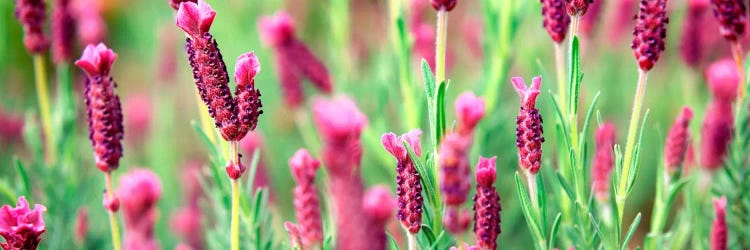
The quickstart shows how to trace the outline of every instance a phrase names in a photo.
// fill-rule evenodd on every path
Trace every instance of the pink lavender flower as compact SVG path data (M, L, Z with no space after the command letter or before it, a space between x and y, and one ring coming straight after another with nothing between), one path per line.
M414 38L413 51L413 55L419 59L423 59L427 62L431 69L434 69L435 59L435 40L436 35L434 26L425 23L421 23L411 28L411 33Z
M465 92L456 99L455 108L458 121L456 131L460 134L471 137L478 123L485 116L485 101L471 92Z
M734 128L734 123L733 110L731 104L720 101L713 101L709 106L706 111L702 127L701 146L701 165L710 170L715 170L721 167L728 151L733 134Z
M362 202L364 190L360 173L360 166L362 151L360 135L367 122L365 115L361 113L353 101L346 97L336 97L332 99L318 99L314 101L312 109L315 123L323 141L322 158L331 178L330 183L336 231L341 233L337 237L337 249L368 249L368 231L363 227L367 222L364 216Z
M301 104L303 97L303 91L301 81L302 77L309 79L318 89L325 93L330 93L333 89L331 77L326 67L310 50L303 42L296 37L294 24L292 18L285 12L278 12L274 16L262 18L259 23L259 28L263 42L268 46L272 47L276 56L276 68L286 103L295 108Z
M706 79L715 101L728 103L730 104L735 101L738 94L740 79L736 65L732 59L724 59L711 64L706 71Z
M21 137L24 125L23 119L17 116L12 114L1 108L0 109L0 124L3 124L0 127L0 145L4 146L3 142L4 143L20 142L23 138Z
M40 54L46 52L49 47L49 42L44 33L44 25L46 17L46 5L44 0L17 0L16 2L15 15L23 27L24 33L24 44L29 53L34 54Z
M470 177L471 171L468 159L468 150L471 141L455 133L449 133L443 139L440 145L439 149L441 173L440 178L441 190L447 206L459 206L466 201L471 182Z
M388 188L382 185L381 185L370 188L366 193L363 202L363 209L368 218L370 223L366 224L371 236L368 243L370 248L368 249L386 249L388 240L386 233L386 225L391 218L392 218L397 205L396 199L391 194Z
M80 207L78 210L75 222L73 238L79 245L83 245L85 243L88 232L89 221L88 216L88 210L84 207Z
M640 11L637 17L637 23L633 32L634 38L631 47L633 49L635 57L641 70L647 71L653 68L653 67L658 60L661 54L665 49L665 40L667 33L666 27L669 20L666 13L666 0L659 0L653 1L645 0L641 0L640 5Z
M74 63L87 74L85 101L87 109L89 129L89 135L94 151L96 165L102 172L108 172L117 169L122 155L123 119L119 97L114 92L116 84L110 74L111 67L118 55L101 43L95 46L89 44L84 51L82 57Z
M468 230L473 218L470 212L459 207L453 206L446 206L443 220L443 224L447 231L457 235L462 233Z
M421 156L421 145L418 137L423 133L419 129L415 129L399 137L392 133L386 133L381 138L382 143L385 148L397 161L397 165L396 169L397 175L397 184L398 208L397 217L401 223L411 234L415 234L419 231L421 226L423 203L421 178L403 143L406 142L411 148L417 156Z
M35 204L33 210L29 208L29 204L24 196L20 196L18 200L15 208L8 205L5 205L0 208L0 235L5 239L5 243L0 243L0 248L8 250L35 250L38 246L41 240L41 235L46 231L42 213L46 212L46 207L39 204Z
M747 21L747 16L745 2L742 0L711 0L712 9L716 18L720 24L720 33L726 39L730 41L736 41L741 38L744 34Z
M476 59L481 59L483 56L483 49L482 40L484 35L484 31L483 24L480 19L476 18L469 18L462 23L462 29L464 37L464 41L468 49L472 56Z
M124 108L125 114L125 127L129 135L133 135L128 138L133 138L134 142L139 145L144 142L149 131L152 115L152 106L151 102L147 96L142 94L139 94L128 97L125 101Z
M409 0L409 26L412 30L416 25L422 24L427 10L428 10L428 2L424 0Z
M290 248L293 249L302 249L301 237L300 234L299 227L295 224L288 221L284 223L284 227L285 231L289 234L290 240Z
M608 199L610 191L610 177L614 162L613 149L615 142L615 129L613 123L606 122L601 125L596 132L595 138L596 148L592 169L592 175L594 191L597 199L603 201Z
M688 107L684 107L679 115L676 119L674 124L670 130L665 144L664 157L664 161L666 169L670 174L676 173L684 162L690 138L689 124L693 117L693 111Z
M477 245L482 249L497 249L497 238L501 231L501 209L500 198L495 188L494 183L496 179L496 157L488 158L480 157L476 167L476 171L477 191L474 197L474 229Z
M139 249L143 250L154 249L159 249L157 240L154 237L154 226L157 220L158 212L156 206L159 199L161 198L162 190L160 182L157 176L151 170L145 169L132 169L125 175L120 178L118 193L120 197L122 205L126 231L125 233L124 248L127 250L132 250Z
M158 81L165 83L169 83L175 80L177 68L177 46L176 48L178 32L168 25L163 25L159 28L158 41L158 65L156 73Z
M60 64L58 63L68 62L71 58L72 48L75 29L75 21L72 14L71 0L53 0L52 29L52 57L54 62Z
M323 233L321 220L320 207L317 188L315 186L315 178L317 169L319 168L320 162L312 157L306 149L299 149L289 160L289 164L293 176L297 184L293 191L294 195L294 205L298 226L303 248L313 248L321 243L323 239Z
M728 231L726 217L726 208L727 202L726 197L722 196L722 197L718 199L714 198L713 200L715 216L712 226L711 232L710 241L711 250L726 250L728 246Z
M680 53L682 60L689 66L696 68L703 58L704 50L703 46L704 42L703 39L705 31L703 30L705 19L705 14L707 11L711 0L688 0L688 8L683 26L682 40L680 38Z
M589 7L594 1L592 0L565 0L566 5L566 9L569 15L572 16L584 16L586 13Z
M567 32L570 24L570 16L566 13L566 9L565 0L540 0L542 4L543 26L554 42L558 43L562 43L565 38Z
M527 87L522 77L513 77L511 80L516 91L520 95L521 101L521 106L519 114L516 121L517 125L516 133L517 137L516 145L518 149L519 165L530 173L535 174L539 171L541 164L542 150L541 145L544 141L542 124L543 120L540 113L535 107L536 99L540 92L542 77L533 77L531 86Z
M170 222L171 229L183 238L185 242L184 243L189 249L198 250L205 249L205 244L203 240L203 224L202 220L203 216L203 212L199 206L196 204L194 205L189 205L179 208L172 216Z
M610 27L608 27L607 37L609 42L614 45L619 43L622 40L622 36L631 33L627 30L634 25L634 19L633 17L637 15L638 11L637 4L637 0L617 0L617 4L616 9L618 10L614 18L613 22L610 23Z
M236 63L235 72L235 79L236 85L234 102L235 101L237 105L237 116L239 120L239 129L237 137L242 138L250 131L254 131L257 125L259 116L264 113L261 109L263 105L260 98L261 95L259 90L255 88L255 76L260 72L260 64L254 52L250 52L239 56Z
M107 26L101 11L101 2L96 0L76 0L74 6L74 17L76 21L76 28L80 41L84 44L95 44L103 42L107 34Z

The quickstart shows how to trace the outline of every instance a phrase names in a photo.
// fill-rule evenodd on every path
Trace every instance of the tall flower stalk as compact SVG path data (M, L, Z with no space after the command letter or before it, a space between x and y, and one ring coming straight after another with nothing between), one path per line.
M239 152L239 141L245 137L248 132L256 128L259 116L263 113L259 90L255 88L255 76L260 72L260 65L257 58L253 52L240 55L237 60L234 78L237 85L233 97L229 87L229 76L223 58L216 41L209 31L216 15L215 11L203 0L195 2L181 2L177 12L176 25L186 33L187 37L185 46L188 59L199 94L223 139L229 143L227 164L225 169L230 180L232 193L231 198L230 243L232 250L239 250L239 205L240 185L238 180L247 168L242 164Z
M114 250L119 250L121 246L118 222L115 214L119 207L119 200L114 191L111 173L119 167L119 161L122 156L123 122L122 111L119 97L114 92L116 84L111 76L110 71L118 55L101 43L95 46L88 44L80 59L74 63L87 74L85 94L85 100L88 116L89 136L93 148L95 161L97 168L105 173L106 190L104 195L103 204L109 215Z

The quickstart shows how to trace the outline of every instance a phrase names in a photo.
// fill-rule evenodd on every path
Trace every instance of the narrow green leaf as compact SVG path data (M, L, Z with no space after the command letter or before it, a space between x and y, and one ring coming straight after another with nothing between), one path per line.
M541 241L543 238L538 225L536 217L532 211L534 210L529 199L529 195L524 187L519 174L516 170L515 177L517 190L521 203L521 207L530 230L537 241Z
M544 237L547 231L546 225L547 219L547 198L546 191L543 180L541 175L538 174L534 177L537 184L537 188L539 207L539 211L540 231Z
M249 169L248 177L246 183L246 190L253 190L254 182L257 171L260 155L260 149L256 148L253 152Z
M559 226L561 221L562 213L558 212L557 216L556 216L551 228L549 240L548 245L548 249L554 249L554 245L556 240L557 234L559 230Z
M428 100L433 100L435 97L435 92L436 94L435 87L436 85L434 75L428 63L425 59L422 59L421 62L422 75L426 93Z
M586 138L587 133L588 135L588 130L590 122L599 99L600 95L601 92L597 92L594 97L591 103L584 121L584 125L581 131L579 138ZM580 147L582 147L578 150L582 153L585 151L582 148L585 143L586 140L583 140ZM582 158L585 159L587 158Z
M439 143L446 129L446 124L445 112L446 114L445 105L445 94L450 83L451 82L448 81L441 83L439 87L438 86L438 91L436 99L437 111L436 118L437 126L438 130L436 131L437 139L437 143Z
M638 213L637 215L631 224L621 246L621 250L626 250L629 241L632 237L636 231L639 224L640 224L641 218L641 213Z
M607 241L605 236L606 236L605 232L604 232L599 224L593 215L594 214L588 213L589 219L595 230L595 231L600 238L601 238L603 243Z
M631 192L634 185L637 177L640 170L640 154L645 125L648 119L650 111L651 110L647 109L644 116L639 133L635 151L635 153L632 157L631 161L633 165L634 163L633 170L635 170L630 172L630 176L626 177L628 180L628 184L626 187L626 197ZM629 165L625 167L630 167Z
M559 170L556 174L558 180L561 186L565 192L569 199L574 201L577 199L575 194L570 187L567 182L564 178L560 173Z
M31 190L28 175L23 164L20 159L16 156L14 156L14 159L15 165L19 173L20 179L21 179L21 183L24 189L24 196L29 197L31 197Z

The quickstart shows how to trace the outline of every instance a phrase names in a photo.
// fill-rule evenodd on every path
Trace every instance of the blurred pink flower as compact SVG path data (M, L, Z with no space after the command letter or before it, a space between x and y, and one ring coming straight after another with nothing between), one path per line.
M129 136L128 139L132 138L131 142L137 145L143 145L149 132L149 130L151 123L153 106L148 96L141 94L137 94L128 97L125 101L124 107L125 117L125 127Z
M120 195L121 203L125 225L124 249L129 250L140 250L159 249L157 240L154 236L154 228L158 215L158 211L156 205L162 194L162 188L158 177L151 170L135 168L129 171L127 174L120 177L119 186L117 193Z
M601 22L600 17L604 10L605 0L592 0L585 15L582 16L580 26L580 30L584 35L588 36L592 36L595 27Z
M22 138L22 134L24 125L23 119L12 114L1 108L0 109L0 145L5 146L5 143L21 142Z
M610 188L610 178L614 165L614 156L613 149L615 142L615 129L613 123L605 122L597 129L595 137L596 147L596 151L594 157L593 165L591 169L592 173L593 186L596 197L600 202L604 202L609 198Z
M739 89L739 76L736 65L732 59L723 59L711 64L706 71L706 80L713 95L714 101L721 102L725 102L729 104L733 103L737 97Z
M193 204L182 207L172 214L170 222L171 228L175 232L181 236L184 241L184 244L188 249L199 250L205 249L205 244L203 238L204 231L203 228L203 213L198 204Z
M571 20L570 15L567 14L565 0L541 0L542 6L543 26L546 30L548 34L555 43L560 44L565 40Z
M396 199L392 196L388 188L383 185L378 185L367 190L364 197L363 204L363 208L370 222L362 226L367 227L370 233L369 244L369 249L386 249L388 240L386 232L386 225L391 218L392 218L397 207Z
M461 94L455 101L455 110L457 117L457 132L465 136L472 137L475 129L480 120L485 116L485 103L483 98L478 97L472 92L467 91Z
M68 62L71 60L72 54L73 41L75 30L75 22L72 11L72 0L53 0L53 11L51 24L52 38L52 54L53 62L57 64Z
M314 248L322 243L323 239L323 231L321 219L320 204L318 196L318 191L315 185L316 172L319 167L320 162L312 157L308 151L304 149L299 149L289 160L289 165L291 169L292 175L296 181L296 185L293 191L295 213L298 224L298 228L303 248Z
M705 17L711 0L688 0L688 8L683 26L682 36L680 40L680 55L684 62L689 66L695 68L700 64L704 56L704 48L707 32L705 22L708 21Z
M75 222L74 232L75 232L73 236L75 241L80 245L84 245L87 237L88 231L89 222L88 215L88 210L84 207L80 207L78 210Z
M629 29L633 26L635 22L634 17L638 12L638 0L617 0L615 9L617 9L615 15L609 25L607 35L608 40L611 45L616 45L621 43L623 39L623 36L630 33Z
M468 49L471 54L475 59L479 59L483 58L483 43L484 29L483 24L480 19L474 18L467 18L462 24L462 30L464 38L464 41Z
M288 221L284 223L284 227L285 231L289 234L290 240L290 248L293 249L302 249L301 236L300 237L299 227L295 224Z
M684 165L685 157L691 138L689 128L690 123L693 117L693 113L692 109L688 107L684 107L671 128L665 143L664 156L664 161L666 169L670 174L676 173L680 167Z
M8 205L5 205L0 208L0 235L5 239L5 243L0 243L0 247L9 250L33 250L37 248L41 240L41 235L46 231L42 213L46 212L46 207L39 204L35 204L33 210L29 208L29 204L24 196L20 196L18 200L15 208Z
M734 131L734 123L733 110L731 104L715 100L710 104L705 113L701 134L701 165L708 170L715 170L721 167L724 162Z
M15 16L23 27L24 37L23 41L26 48L30 54L40 54L46 52L49 47L49 41L45 34L46 10L46 5L44 0L17 0L15 3Z
M728 231L726 217L726 210L727 200L725 196L720 197L722 198L714 198L713 200L715 217L712 225L710 239L710 250L726 250L728 246Z
M76 21L76 28L80 42L84 44L95 44L104 42L107 35L107 25L102 13L102 8L100 0L76 0L73 4L73 10L74 18Z
M258 164L256 168L255 178L253 182L253 188L255 189L263 187L270 188L270 184L267 172L267 167L264 161L263 152L263 138L259 131L250 131L240 142L240 148L244 154L251 160L256 149L260 150ZM271 195L269 198L273 198Z

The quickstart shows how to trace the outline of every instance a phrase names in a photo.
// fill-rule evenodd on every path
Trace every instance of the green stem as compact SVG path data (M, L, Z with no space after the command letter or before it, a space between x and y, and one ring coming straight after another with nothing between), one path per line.
M48 163L55 163L57 154L55 151L54 142L55 144L54 135L52 129L51 114L50 110L46 71L43 54L34 54L33 58L35 81L40 114L41 118L43 133L44 135L46 159Z
M567 93L566 85L565 72L564 49L560 43L554 43L555 55L556 69L558 84L558 93L559 103L562 110L560 111L564 114L566 114L565 107L566 102L567 104L567 97L566 93Z
M240 184L238 179L232 179L231 182L232 187L231 208L231 221L230 228L231 250L239 250L239 200ZM237 140L230 142L229 150L231 155L230 160L233 163L239 164L239 155L237 154L238 144Z
M121 250L121 244L119 231L119 227L115 212L108 209L109 218L111 230L111 234L113 247L114 250ZM107 195L110 200L115 198L114 196L112 180L111 176L111 172L107 172L105 176L106 188Z
M446 46L447 34L448 16L448 12L444 10L439 10L437 14L436 53L435 62L435 66L436 84L442 84L445 80L445 58Z

